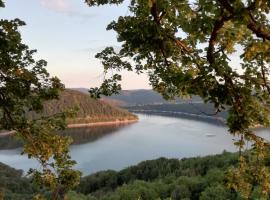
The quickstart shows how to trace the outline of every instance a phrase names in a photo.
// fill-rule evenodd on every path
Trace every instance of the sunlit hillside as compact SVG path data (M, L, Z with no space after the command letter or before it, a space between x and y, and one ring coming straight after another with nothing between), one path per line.
M82 123L103 122L112 121L133 120L138 118L126 110L115 107L98 100L93 99L88 95L77 91L69 90L64 90L60 95L58 100L54 100L46 102L44 110L44 115L50 115L65 111L72 109L76 110L76 117L68 120L68 123Z

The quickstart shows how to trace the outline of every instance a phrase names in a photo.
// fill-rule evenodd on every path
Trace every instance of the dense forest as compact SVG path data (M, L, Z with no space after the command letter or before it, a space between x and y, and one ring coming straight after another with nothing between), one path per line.
M0 163L0 196L1 194L0 199L11 200L18 200L31 199L34 193L38 191L36 187L32 185L30 179L23 177L23 171L21 170L17 170L6 165L2 163Z
M133 200L137 199L146 200L168 199L177 200L198 200L196 199L205 200L241 200L240 195L226 186L226 172L231 166L237 166L238 154L234 153L224 152L219 155L191 158L185 158L180 160L176 159L161 158L154 160L144 161L135 166L129 167L120 171L114 171L110 170L98 172L89 176L83 177L79 186L75 190L68 193L65 199L74 200L95 200L99 199L106 200ZM30 179L22 177L22 172L11 168L1 163L0 168L0 179L2 191L4 191L4 199L30 199L32 195L36 192L35 188L31 185ZM260 199L255 189L250 199Z
M48 116L65 111L72 109L74 109L76 114L74 118L68 119L68 123L74 124L81 123L101 122L121 120L130 120L137 119L137 117L126 110L114 107L99 100L92 99L88 95L78 91L70 90L65 90L60 94L59 99L46 102L44 108L43 114Z

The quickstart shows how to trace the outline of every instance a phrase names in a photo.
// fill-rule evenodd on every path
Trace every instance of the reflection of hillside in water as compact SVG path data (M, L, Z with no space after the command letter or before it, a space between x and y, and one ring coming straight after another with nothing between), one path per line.
M18 148L22 146L22 143L17 139L13 136L4 136L0 137L0 150L9 149L13 149Z
M82 144L94 141L100 138L113 133L126 125L113 125L107 126L109 125L105 126L89 127L74 128L71 128L67 129L61 133L61 135L68 136L72 137L73 141L73 144L77 145L78 144Z
M113 133L126 125L122 124L119 124L117 125L111 125L91 127L71 128L67 129L60 133L61 135L68 136L72 137L73 141L73 144L78 145L78 144L82 144L94 141L100 138ZM18 148L22 146L22 143L17 139L13 136L4 136L0 137L0 150L9 149L13 149Z

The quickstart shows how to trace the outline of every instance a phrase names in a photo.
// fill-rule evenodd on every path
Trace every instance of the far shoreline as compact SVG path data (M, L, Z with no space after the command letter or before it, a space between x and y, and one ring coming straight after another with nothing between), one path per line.
M113 121L97 122L84 123L69 124L68 123L67 128L73 128L90 127L103 126L123 124L128 124L135 123L139 121L138 119L134 119L130 120L117 120Z
M67 128L76 128L91 127L106 126L115 125L119 125L130 124L135 123L139 121L139 119L134 119L130 120L126 119L128 120L123 120L107 121L85 123L71 124L67 124ZM3 137L11 135L15 133L15 131L6 131L4 132L0 132L0 137Z

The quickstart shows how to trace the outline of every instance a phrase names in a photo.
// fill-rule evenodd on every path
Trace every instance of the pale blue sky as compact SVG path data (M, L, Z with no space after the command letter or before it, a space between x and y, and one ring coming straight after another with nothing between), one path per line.
M102 67L99 61L93 56L106 46L119 46L116 40L116 36L114 32L105 30L108 23L120 15L128 14L128 10L126 6L106 6L90 8L84 3L84 0L5 0L6 8L0 10L0 18L9 18L7 19L19 18L26 22L27 26L20 28L24 42L30 46L31 49L38 49L37 58L42 58L48 61L48 71L53 75L58 76L67 87L90 87L99 85L102 80ZM128 89L149 88L148 82L146 76L141 76L131 73L124 73L122 85L124 89Z

